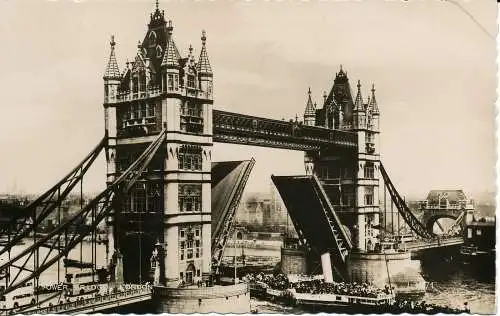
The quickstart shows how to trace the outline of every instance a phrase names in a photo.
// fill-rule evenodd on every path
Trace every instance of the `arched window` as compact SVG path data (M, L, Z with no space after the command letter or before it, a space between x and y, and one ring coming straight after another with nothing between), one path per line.
M161 58L162 56L162 49L160 45L159 44L156 48L157 58Z
M153 31L152 31L149 36L150 45L153 46L155 46L156 45L157 37L155 32Z

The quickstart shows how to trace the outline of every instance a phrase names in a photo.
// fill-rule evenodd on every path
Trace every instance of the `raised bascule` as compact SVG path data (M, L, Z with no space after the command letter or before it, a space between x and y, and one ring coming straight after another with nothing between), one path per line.
M8 235L8 243L0 252L8 255L8 260L0 265L0 271L7 271L4 294L12 292L31 280L38 286L41 273L68 256L70 251L89 236L95 241L96 229L100 222L106 223L109 246L109 267L112 282L135 284L154 283L153 291L140 290L111 293L79 302L61 302L55 306L39 301L16 312L92 312L152 299L156 312L184 313L197 312L250 312L249 290L245 283L223 286L216 282L226 243L233 230L234 215L255 162L253 158L245 161L212 162L213 142L287 149L304 151L305 176L272 176L272 180L280 193L299 237L298 242L305 251L282 249L283 270L293 267L306 273L309 259L321 265L326 278L386 283L388 267L396 274L410 261L409 252L387 247L387 220L387 205L394 206L417 240L403 245L408 249L422 249L461 244L464 238L435 234L414 215L395 188L381 162L379 152L380 114L374 85L366 100L359 80L354 98L347 73L342 67L336 75L330 92L323 95L322 108L317 107L309 88L303 120L285 121L215 110L213 96L214 76L207 52L207 35L202 30L200 51L196 58L191 45L184 58L175 45L173 24L159 8L157 3L143 40L138 44L135 58L120 72L116 56L116 41L111 37L110 54L104 76L105 137L87 157L53 187L25 208L24 215L2 222L2 232ZM81 193L84 176L101 151L105 151L107 164L107 188L86 204L81 198L80 212L62 221L60 214L61 203L79 183ZM53 230L43 235L37 233L39 223L55 213L58 220ZM470 218L468 209L438 216L455 218L458 226ZM21 252L10 253L14 245L27 238L33 238L33 243ZM96 255L93 249L91 261L95 264Z

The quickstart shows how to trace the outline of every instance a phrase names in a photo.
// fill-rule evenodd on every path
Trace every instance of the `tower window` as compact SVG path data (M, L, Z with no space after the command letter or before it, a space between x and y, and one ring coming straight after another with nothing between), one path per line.
M155 115L155 104L151 103L149 104L148 105L148 111L147 116L150 117L154 117Z
M162 50L161 46L158 45L156 49L156 54L157 58L161 58L162 56Z
M373 135L374 134L367 132L365 137L366 143L373 143Z
M147 211L150 212L158 212L162 210L162 202L163 202L161 190L161 185L158 183L148 183L147 186Z
M373 205L374 203L374 187L365 187L365 205Z
M195 76L193 75L187 75L187 84L188 88L195 88Z
M180 184L179 187L179 212L201 212L201 184Z
M140 91L145 91L146 89L146 78L144 74L140 77Z
M173 90L174 88L174 78L173 74L168 74L168 90Z
M132 196L133 198L133 204L134 208L133 211L142 213L145 212L146 206L146 200L145 183L140 182L142 183L137 183L134 188Z
M200 171L202 168L202 150L201 146L182 145L179 151L178 160L178 168L185 170L195 170Z
M203 115L202 104L194 102L185 101L181 107L180 127L181 131L185 132L194 133L203 133Z
M133 77L132 82L132 92L134 93L138 93L139 84L139 80L138 77Z
M139 119L140 117L140 108L138 104L133 104L132 107L133 113L133 117L131 118Z
M374 163L372 162L366 162L364 168L364 178L374 179Z

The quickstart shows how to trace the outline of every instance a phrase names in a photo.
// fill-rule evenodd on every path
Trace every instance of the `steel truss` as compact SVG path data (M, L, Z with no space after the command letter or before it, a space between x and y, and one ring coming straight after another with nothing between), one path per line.
M19 224L11 222L8 228L10 241L4 248L0 250L0 255L11 250L12 247L35 231L39 224L56 209L78 183L81 182L84 176L99 154L106 144L106 138L103 138L93 150L72 170L55 185L27 206L25 210L27 215L23 218L23 222Z
M212 269L217 274L219 273L219 269L222 262L224 250L228 239L230 235L233 231L236 210L237 210L240 203L242 194L245 187L250 174L255 164L255 160L256 159L252 158L247 166L244 170L241 182L234 188L235 192L230 202L228 209L222 219L222 223L223 225L219 234L216 233L215 239L212 245L212 260L213 264Z
M350 250L352 249L352 242L348 236L339 218L329 200L319 180L316 175L313 175L311 181L314 189L317 193L316 194L319 199L322 206L322 209L327 219L333 235L336 242L336 250L342 261L345 263ZM329 212L330 209L333 212Z
M165 129L157 137L137 159L110 185L102 192L79 211L70 218L59 225L44 237L39 239L35 239L33 244L4 264L0 265L0 271L4 270L17 269L18 271L14 278L8 280L6 288L3 292L4 295L18 288L23 286L26 282L34 279L37 280L41 273L60 260L63 256L67 256L70 251L82 242L83 238L94 232L98 224L107 217L119 202L116 196L127 190L136 182L164 141L165 137ZM31 257L34 259L34 268L26 267ZM81 225L87 217L92 219L90 225ZM68 230L72 227L78 227L71 236L68 236ZM40 248L47 248L48 252L42 257L40 253ZM66 240L64 247L59 246L61 237ZM27 276L19 278L22 271L27 272Z
M395 187L389 177L385 169L380 162L380 170L385 184L390 194L391 198L397 209L405 221L416 234L420 237L426 239L433 239L437 236L431 232L419 221L406 204L404 200L397 191Z

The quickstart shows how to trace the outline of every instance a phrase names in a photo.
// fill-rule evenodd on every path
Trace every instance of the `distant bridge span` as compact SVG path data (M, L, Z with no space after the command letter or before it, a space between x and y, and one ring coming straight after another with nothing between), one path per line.
M464 242L464 238L460 236L458 237L454 237L438 238L431 240L419 240L406 243L406 249L411 251L429 249L435 248L439 248L451 246L462 245Z

